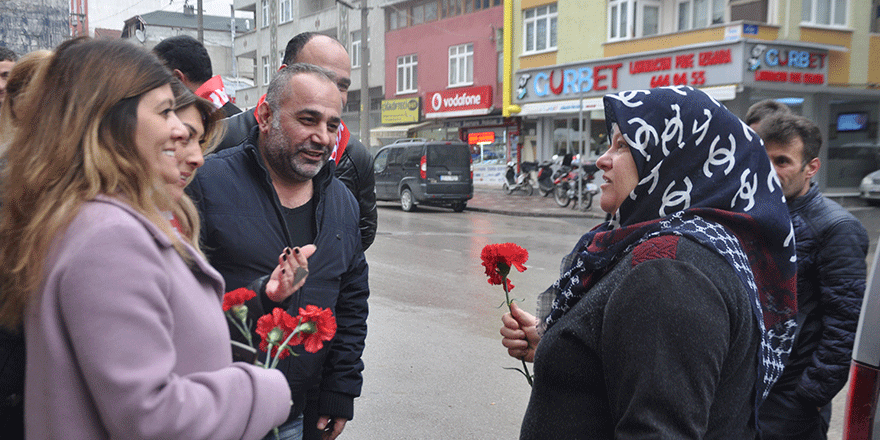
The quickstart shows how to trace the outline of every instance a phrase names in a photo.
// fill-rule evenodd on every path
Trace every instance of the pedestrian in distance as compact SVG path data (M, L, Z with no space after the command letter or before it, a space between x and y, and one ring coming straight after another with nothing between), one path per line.
M822 166L819 157L822 139L819 127L807 118L787 112L777 112L758 122L758 131L781 183L786 203L792 220L797 246L797 275L798 327L793 348L782 375L761 408L759 422L763 440L807 440L826 439L830 423L832 398L846 385L849 374L853 345L866 285L866 260L869 242L867 232L861 222L837 203L824 196L812 180Z
M747 125L755 131L758 131L762 121L775 114L788 114L792 113L790 108L785 104L773 99L764 99L750 106L747 112L744 120Z
M763 398L781 372L795 327L795 276L793 231L777 180L758 137L744 123L704 92L685 86L621 92L604 97L610 147L596 162L604 172L600 206L614 217L584 235L563 262L561 277L539 297L538 319L516 306L503 317L502 342L511 356L534 362L534 384L521 429L520 439L707 438L753 439L756 434L756 413Z
M369 295L368 270L358 231L358 206L349 190L334 176L330 159L341 117L342 102L333 72L311 64L297 63L283 68L270 83L265 101L258 105L259 121L243 144L209 156L187 189L198 209L202 224L201 241L208 259L222 274L229 290L246 286L253 280L273 271L278 264L278 251L285 248L295 249L311 244L318 248L309 260L309 275L303 286L288 299L275 298L255 288L258 296L247 303L250 315L255 318L278 307L293 313L306 304L331 309L337 321L337 332L332 342L316 353L309 353L295 346L296 355L285 358L278 365L288 379L294 403L287 422L280 427L282 438L302 439L304 429L321 431L315 434L327 439L337 438L353 415L353 401L361 391L363 363L361 359L366 336L367 300ZM303 427L304 413L312 405L316 414L314 426Z
M291 398L282 373L243 363L233 364L226 320L219 305L224 281L196 250L177 235L163 214L174 206L161 175L176 168L173 144L187 133L175 113L170 74L152 54L123 41L76 38L61 44L27 88L41 91L16 116L32 130L17 130L10 149L6 150L0 213L0 250L4 263L0 276L0 324L15 329L23 320L27 347L25 410L27 439L73 438L258 439L286 419Z

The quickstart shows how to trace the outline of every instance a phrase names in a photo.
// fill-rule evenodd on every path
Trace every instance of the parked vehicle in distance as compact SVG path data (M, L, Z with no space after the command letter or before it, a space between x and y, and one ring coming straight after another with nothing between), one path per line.
M860 183L859 190L861 198L865 200L870 204L880 204L880 169L865 176Z
M518 175L515 170L516 166L516 162L508 162L505 176L505 180L502 186L503 191L508 195L516 191L522 191L528 196L532 196L534 189L532 185L531 173L537 166L537 162L520 162L521 171Z
M574 202L573 209L579 206L584 212L592 206L593 198L599 191L599 187L593 182L596 172L600 170L593 162L582 165L573 164L573 168L555 179L554 197L557 204L561 207L567 207L570 203Z
M873 262L868 278L859 321L855 338L850 372L849 387L844 417L843 440L880 440L880 406L878 406L878 394L880 394L880 251L875 251Z
M423 139L399 139L392 144L381 148L377 153L373 162L377 200L393 201L398 200L403 210L408 212L414 210L418 204L450 207L458 213L465 209L467 201L473 197L473 167L469 146L461 141L439 141Z

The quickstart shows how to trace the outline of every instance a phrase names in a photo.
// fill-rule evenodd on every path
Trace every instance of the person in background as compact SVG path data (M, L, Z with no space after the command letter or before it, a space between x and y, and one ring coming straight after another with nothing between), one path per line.
M18 58L16 54L11 50L5 47L0 47L0 106L4 101L6 94L7 83L10 73Z
M621 92L604 97L610 147L596 162L604 173L600 206L614 217L583 236L563 262L561 277L539 297L538 320L515 305L503 317L502 342L512 357L534 361L534 385L521 429L521 439L755 438L757 408L782 369L794 329L796 307L793 233L779 183L757 136L744 123L704 92L685 86Z
M780 180L793 225L797 247L797 268L798 328L792 351L782 375L761 408L759 419L763 439L782 439L803 440L826 439L831 415L831 401L848 379L853 344L866 284L866 258L869 241L865 228L851 213L822 194L812 179L822 166L818 155L823 141L818 126L806 118L780 111L760 121L757 133L763 140L767 152Z
M289 411L290 395L284 376L277 371L232 361L229 334L220 303L224 281L193 247L181 240L161 213L174 205L159 175L176 168L173 143L187 135L175 113L170 74L152 54L121 40L94 40L83 37L63 42L27 88L40 91L15 116L31 130L18 130L5 157L0 215L0 324L12 330L24 322L27 356L25 411L27 439L75 438L259 439L285 419Z
M4 438L12 440L24 438L24 399L25 349L23 330L20 325L13 330L0 326L0 426L4 427ZM5 152L13 135L20 127L20 122L16 115L16 111L21 111L18 105L20 97L25 97L20 101L25 105L30 99L25 92L31 79L51 56L50 51L35 51L22 56L10 73L6 85L6 98L0 106L0 155ZM4 161L0 158L0 170Z
M248 303L249 313L258 316L277 307L293 312L307 304L332 309L337 321L337 332L332 342L317 353L309 353L295 347L298 356L285 358L278 366L288 377L294 402L288 421L281 428L282 438L302 438L304 411L314 404L315 427L326 438L335 438L353 416L353 402L361 390L369 290L367 265L358 235L358 206L350 192L332 173L329 157L334 145L342 107L333 72L310 64L298 63L283 68L270 83L265 101L258 106L260 123L242 145L210 155L187 190L198 208L202 220L201 239L208 259L223 275L229 289L246 286L253 280L273 271L278 264L277 250L313 244L318 248L309 260L309 274L304 286L288 299L284 300L262 293Z
M747 125L755 131L758 131L762 121L775 114L788 114L792 113L791 109L785 104L773 99L764 99L750 106L747 112L744 120Z
M187 35L179 35L162 40L152 50L172 72L174 76L199 97L209 100L228 117L242 112L239 108L233 104L225 90L221 75L214 76L210 57L205 47L196 39Z
M334 175L342 181L349 189L358 201L360 213L359 226L363 248L366 251L374 241L377 228L378 215L375 192L375 180L371 154L361 142L351 136L347 126L342 122L338 131L336 143L331 157L337 165ZM312 32L303 32L291 39L286 46L282 67L296 63L308 63L331 70L337 77L336 82L344 108L347 102L351 73L350 60L345 47L332 37ZM224 139L218 147L218 151L243 143L253 127L257 125L257 110L247 111L227 119L229 129Z

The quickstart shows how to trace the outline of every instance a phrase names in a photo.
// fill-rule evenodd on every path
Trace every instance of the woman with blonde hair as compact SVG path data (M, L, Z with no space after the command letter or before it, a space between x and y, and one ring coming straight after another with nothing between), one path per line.
M36 95L16 115L29 130L17 130L6 153L0 214L0 254L5 264L0 271L0 323L14 329L23 319L28 353L25 394L25 422L27 438L75 438L258 439L287 418L290 401L289 388L282 373L232 361L229 334L220 305L224 281L192 246L179 238L162 214L174 205L160 176L176 167L174 142L187 136L185 129L175 114L170 74L153 55L124 41L78 38L61 44L40 74L31 79Z

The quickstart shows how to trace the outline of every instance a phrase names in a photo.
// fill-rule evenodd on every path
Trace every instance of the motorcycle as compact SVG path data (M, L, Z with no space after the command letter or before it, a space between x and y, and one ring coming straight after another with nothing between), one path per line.
M557 204L561 207L566 207L574 201L573 208L577 208L579 198L582 202L581 209L585 211L591 207L593 198L599 191L599 186L592 182L595 177L595 173L600 169L594 164L585 164L585 165L573 167L568 173L564 173L558 177L555 181L554 197Z
M531 182L531 172L537 164L536 162L522 162L521 167L522 171L517 175L515 171L516 164L510 161L507 165L507 170L505 174L505 181L502 186L502 189L509 195L516 191L524 191L528 196L532 196L534 189Z
M545 197L554 192L555 184L554 173L552 165L552 162L546 161L540 164L538 168L537 180L539 192Z

